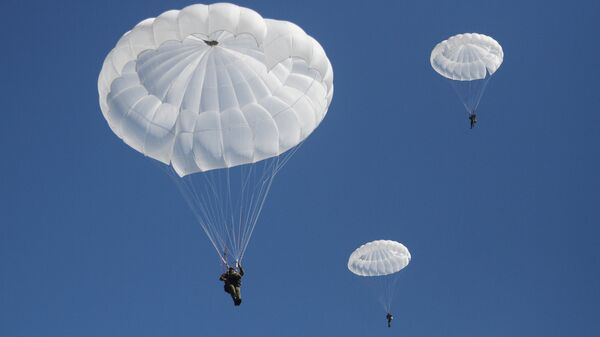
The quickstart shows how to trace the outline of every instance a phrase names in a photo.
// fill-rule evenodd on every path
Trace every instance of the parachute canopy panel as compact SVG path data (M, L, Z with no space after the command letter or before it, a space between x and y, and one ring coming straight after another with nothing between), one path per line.
M451 80L464 81L469 81L482 79L486 78L487 74L492 75L499 68L503 61L503 50L499 43L491 37L482 34L474 33L457 34L436 45L431 54L430 61L434 70L442 76Z
M231 4L221 3L210 5L192 5L180 10L168 11L155 18L145 20L123 35L112 51L107 55L98 79L98 87L101 110L112 131L131 147L147 156L173 166L178 176L253 163L280 155L299 144L311 134L324 118L333 95L333 71L325 52L318 42L293 23L263 18L252 10Z
M348 261L348 269L353 273L360 276L383 276L399 272L409 264L411 257L410 253L404 245L398 242L389 240L377 240L365 244L361 246L352 253Z

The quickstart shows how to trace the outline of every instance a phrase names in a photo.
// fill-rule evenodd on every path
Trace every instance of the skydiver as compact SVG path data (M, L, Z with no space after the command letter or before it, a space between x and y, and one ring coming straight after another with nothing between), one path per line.
M232 298L235 306L239 306L242 302L240 289L241 285L241 280L244 274L241 264L236 263L239 272L233 267L228 267L228 270L220 276L219 280L224 282L224 291L228 293Z
M391 323L393 319L393 315L392 314L388 312L386 316L388 327L389 328L391 327Z
M475 111L473 111L469 114L470 128L472 129L474 128L477 122L477 117Z

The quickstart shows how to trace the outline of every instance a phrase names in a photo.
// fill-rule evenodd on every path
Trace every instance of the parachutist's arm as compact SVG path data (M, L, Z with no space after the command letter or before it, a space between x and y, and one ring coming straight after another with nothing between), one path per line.
M240 276L244 276L244 271L241 265L241 264L238 263L239 272Z

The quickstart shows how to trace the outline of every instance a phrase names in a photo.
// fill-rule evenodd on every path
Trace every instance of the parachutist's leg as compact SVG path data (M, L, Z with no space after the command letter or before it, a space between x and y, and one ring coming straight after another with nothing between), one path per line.
M238 302L236 300L236 294L235 287L232 285L225 285L224 287L224 291L229 294L234 302L234 303Z
M233 287L231 295L235 306L239 306L241 303L242 302L241 297L240 287Z
M241 288L239 287L235 287L235 294L237 299L241 301Z

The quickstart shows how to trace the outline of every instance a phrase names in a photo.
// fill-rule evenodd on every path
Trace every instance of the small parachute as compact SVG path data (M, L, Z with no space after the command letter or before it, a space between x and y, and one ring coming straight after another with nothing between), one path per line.
M124 34L106 57L98 79L100 108L112 131L133 149L165 165L191 207L196 217L224 264L231 265L241 261L275 175L302 143L319 125L325 116L333 95L333 69L321 45L298 26L290 22L263 18L253 10L226 3L208 5L194 4L181 10L170 10L154 18L146 19Z
M407 248L402 244L398 242L390 240L377 240L365 244L356 249L350 256L348 262L348 269L353 273L359 276L372 278L374 285L380 290L380 301L387 313L391 313L391 308L396 286L398 273L408 265L411 259L411 255Z
M491 37L476 33L467 33L453 36L448 39L437 44L431 53L430 61L433 68L437 73L449 80L470 116L475 114L490 77L498 70L503 61L504 53L499 43Z

